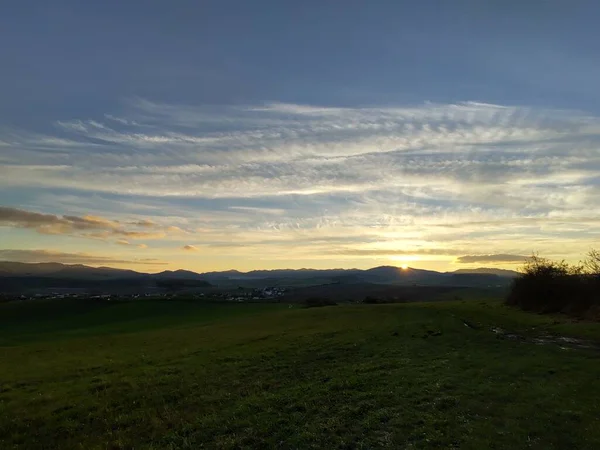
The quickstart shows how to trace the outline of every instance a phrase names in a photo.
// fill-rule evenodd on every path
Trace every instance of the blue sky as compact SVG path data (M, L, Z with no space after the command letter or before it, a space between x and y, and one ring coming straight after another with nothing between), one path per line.
M13 1L4 7L0 20L0 144L0 258L27 261L53 260L131 267L151 271L180 267L198 270L291 267L366 267L379 264L402 264L446 270L474 265L517 266L531 251L575 261L598 241L600 209L600 114L599 5L595 1L456 2L137 2Z

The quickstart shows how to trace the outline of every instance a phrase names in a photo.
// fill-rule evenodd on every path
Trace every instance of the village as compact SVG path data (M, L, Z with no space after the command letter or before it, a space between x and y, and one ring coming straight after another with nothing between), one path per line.
M88 291L81 289L61 289L23 294L14 294L4 293L0 294L0 302L9 301L80 299L112 301L128 301L144 299L193 299L207 301L240 302L249 302L272 301L281 298L286 292L286 288L269 286L271 287L253 288L222 289L184 290L160 291L156 289L149 290L147 289L142 292L110 292Z

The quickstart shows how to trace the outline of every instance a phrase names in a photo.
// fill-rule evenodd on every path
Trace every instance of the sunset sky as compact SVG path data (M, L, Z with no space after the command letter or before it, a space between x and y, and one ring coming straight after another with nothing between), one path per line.
M57 1L8 1L0 18L0 260L31 262L51 261L130 268L151 272L181 268L202 271L231 269L369 267L383 264L445 270L474 267L516 268L531 253L576 262L592 247L600 248L600 2L592 1L287 2L281 1L110 1Z

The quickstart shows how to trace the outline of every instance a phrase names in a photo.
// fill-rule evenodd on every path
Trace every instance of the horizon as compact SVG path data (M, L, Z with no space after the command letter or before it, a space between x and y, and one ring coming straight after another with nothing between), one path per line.
M368 268L384 265L407 266L442 272L482 267L515 270L532 254L575 263L598 243L600 218L600 66L594 45L600 38L597 22L600 4L576 0L577 8L554 1L541 8L527 4L486 4L474 9L468 0L431 7L418 2L383 5L284 4L267 1L164 4L107 1L100 4L60 0L50 5L37 1L35 9L20 2L7 6L0 20L0 38L12 44L0 48L6 68L0 74L0 158L0 260L109 266L147 272L181 269L199 272L237 270Z
M355 270L364 271L382 268L394 268L400 271L420 270L425 271L431 271L441 273L453 273L457 271L498 271L519 272L520 268L514 269L502 269L494 267L487 267L481 266L469 268L464 268L448 271L438 271L431 269L425 269L404 264L399 266L393 265L383 265L370 267L361 269L356 267L347 268L337 267L332 267L319 269L311 267L303 267L294 269L287 267L283 267L272 269L256 269L245 271L232 268L216 271L209 270L201 272L191 271L187 269L180 268L159 270L154 271L150 270L130 269L101 265L74 263L70 264L53 261L41 262L22 262L16 261L0 260L0 263L35 265L38 264L57 264L69 267L81 267L106 269L129 270L144 274L156 274L164 272L170 272L187 271L199 274L236 272L241 274L245 274L257 271L264 271L268 272L277 271L338 271L336 270L350 271Z

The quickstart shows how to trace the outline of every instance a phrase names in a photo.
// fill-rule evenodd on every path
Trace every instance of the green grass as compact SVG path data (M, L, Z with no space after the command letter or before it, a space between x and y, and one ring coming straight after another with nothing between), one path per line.
M267 304L208 303L192 300L144 299L140 300L118 301L70 299L66 300L46 300L30 302L11 302L0 306L0 346L30 341L63 339L79 336L133 332L167 327L190 326L226 318L258 313L287 307L287 305Z
M287 309L287 305L205 305L188 302L158 302L62 310L37 304L39 315L26 305L0 305L0 448L114 449L119 448L464 448L600 449L599 354L584 350L562 350L557 346L542 346L499 339L488 330L491 325L531 334L540 329L590 337L600 335L597 324L577 324L509 309L496 302L462 302L386 305L352 305L307 309ZM481 325L477 330L464 327L463 319ZM15 317L31 317L15 324Z

